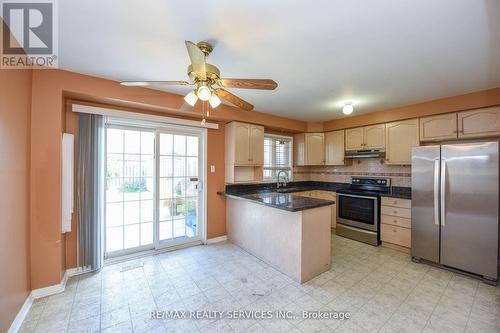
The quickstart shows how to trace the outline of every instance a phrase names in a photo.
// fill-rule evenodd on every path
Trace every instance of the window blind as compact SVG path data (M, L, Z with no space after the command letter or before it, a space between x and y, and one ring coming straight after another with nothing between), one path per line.
M290 137L264 136L264 165L263 170L264 174L263 176L265 180L273 180L277 179L278 172L282 170L286 172L289 179L292 179L292 142Z

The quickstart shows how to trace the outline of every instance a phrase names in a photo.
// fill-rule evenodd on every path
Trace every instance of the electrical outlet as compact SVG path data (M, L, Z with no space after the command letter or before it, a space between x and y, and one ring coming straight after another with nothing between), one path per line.
M211 165L210 167L210 171L211 173L215 173L215 165Z

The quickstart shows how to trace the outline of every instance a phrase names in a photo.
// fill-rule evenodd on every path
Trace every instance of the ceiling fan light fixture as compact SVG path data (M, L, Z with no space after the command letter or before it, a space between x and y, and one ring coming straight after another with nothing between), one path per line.
M194 107L198 99L198 97L194 90L190 92L184 97L184 99L190 106Z
M221 104L221 100L220 99L216 94L212 94L212 95L209 100L210 105L213 109L217 107Z
M342 109L342 111L345 115L349 115L353 113L354 109L353 105L351 104L353 103L348 103L344 104L344 105Z
M204 85L202 85L198 88L197 93L197 95L199 99L203 101L207 101L211 98L212 94L211 89Z

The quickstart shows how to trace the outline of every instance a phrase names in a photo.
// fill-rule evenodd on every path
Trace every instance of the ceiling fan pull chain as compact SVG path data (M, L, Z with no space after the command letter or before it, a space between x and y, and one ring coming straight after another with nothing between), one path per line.
M205 108L206 102L202 102L202 115L203 119L202 119L201 123L202 127L204 124L205 126L206 120L204 116L205 112Z

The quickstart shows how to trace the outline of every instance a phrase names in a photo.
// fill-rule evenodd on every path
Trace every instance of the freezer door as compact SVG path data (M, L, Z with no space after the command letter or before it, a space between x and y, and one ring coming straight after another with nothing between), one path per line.
M498 142L478 143L447 145L443 145L441 152L442 157L441 170L442 175L441 222L441 264L494 279L497 279L498 233L499 177Z
M440 166L440 146L423 146L413 148L412 153L412 209L411 256L439 263L439 243L440 239L439 206L439 188Z

